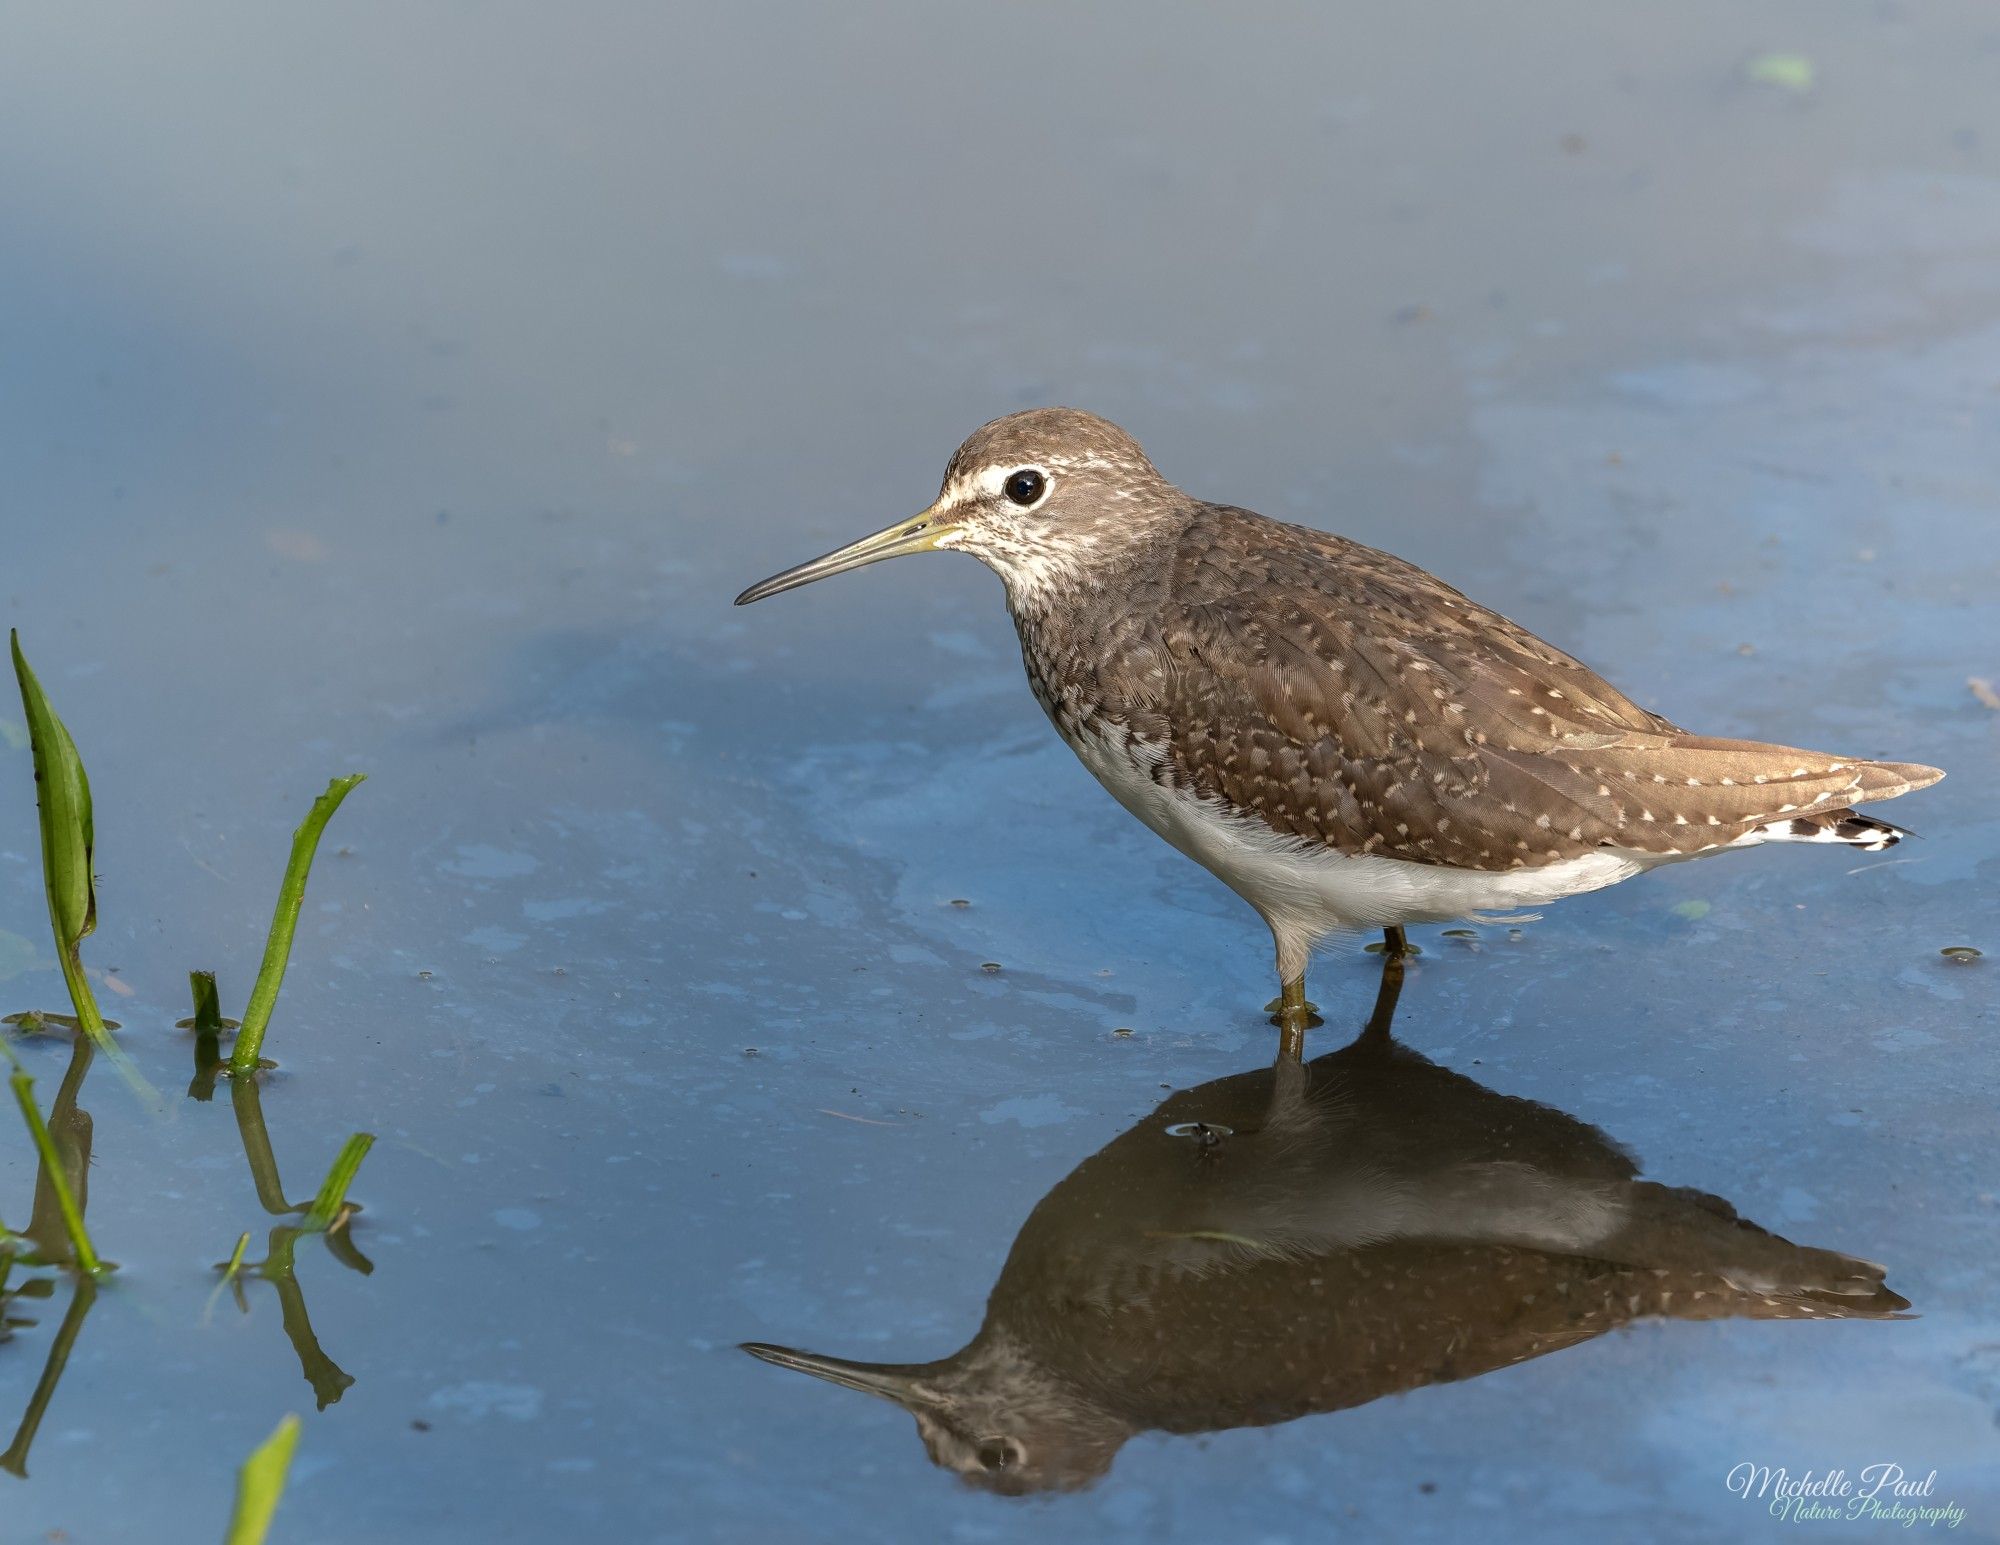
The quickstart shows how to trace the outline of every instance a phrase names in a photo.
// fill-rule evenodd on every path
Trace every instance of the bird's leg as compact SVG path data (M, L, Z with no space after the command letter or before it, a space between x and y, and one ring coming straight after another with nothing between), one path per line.
M1283 985L1281 978L1281 996L1270 1000L1264 1007L1271 1023L1280 1026L1284 1024L1288 998L1282 994L1291 990ZM1308 1022L1308 1029L1325 1023L1319 1014L1318 1004L1303 1000L1303 976L1298 980L1298 990Z
M1405 974L1404 955L1393 946L1384 950L1381 975L1376 1002L1359 1040L1365 1042L1385 1042L1392 1038L1393 1020ZM1400 928L1389 931L1400 935Z
M1310 941L1273 926L1277 970L1282 993L1266 1008L1282 1032L1280 1062L1301 1060L1305 1031L1323 1023L1312 1004L1305 998L1305 975L1310 953Z
M1384 928L1384 952L1386 957L1399 960L1412 952L1407 940L1404 929L1401 925L1391 925Z
M1302 971L1297 975L1282 982L1277 1019L1282 1031L1280 1061L1294 1063L1301 1062L1306 1031L1321 1022L1305 998L1304 975Z

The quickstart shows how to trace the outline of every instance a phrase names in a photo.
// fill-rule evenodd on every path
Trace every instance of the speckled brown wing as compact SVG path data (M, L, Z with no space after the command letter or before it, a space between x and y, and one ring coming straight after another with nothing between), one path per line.
M1665 855L1703 852L1788 815L1822 816L1864 799L1890 798L1940 778L1935 770L1692 735L1634 703L1586 666L1407 562L1341 538L1208 506L1183 531L1153 637L1140 653L1148 678L1131 686L1149 708L1135 730L1166 745L1166 772L1179 783L1293 836L1334 849L1486 871L1552 863L1609 845Z

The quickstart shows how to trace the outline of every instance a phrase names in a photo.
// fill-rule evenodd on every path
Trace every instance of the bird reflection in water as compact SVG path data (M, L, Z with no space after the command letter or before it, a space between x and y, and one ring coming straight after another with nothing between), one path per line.
M1181 1092L1082 1164L1043 1199L1020 1230L972 1342L948 1358L916 1365L858 1362L759 1343L743 1348L763 1360L900 1404L914 1416L931 1460L981 1487L1010 1494L1082 1488L1106 1472L1128 1438L1146 1430L1192 1433L1277 1423L1481 1374L1578 1344L1639 1318L1891 1318L1909 1304L1884 1285L1884 1268L1841 1253L1794 1244L1750 1222L1719 1197L1638 1179L1635 1158L1600 1130L1547 1105L1497 1093L1398 1044L1388 1031L1403 963L1389 957L1374 1018L1352 1045L1304 1064L1287 1061Z

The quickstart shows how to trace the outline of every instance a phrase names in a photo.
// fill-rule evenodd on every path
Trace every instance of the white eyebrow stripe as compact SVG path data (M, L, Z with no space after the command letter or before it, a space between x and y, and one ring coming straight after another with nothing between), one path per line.
M992 499L1000 495L1008 478L1016 472L1028 470L1040 473L1046 481L1053 481L1050 472L1051 466L1068 466L1062 458L1050 458L1042 461L1026 461L988 464L971 473L961 475L951 481L944 492L944 503L951 504L969 502L975 498Z
M1052 486L1059 475L1084 470L1107 472L1126 479L1157 477L1148 463L1123 456L1088 451L1071 453L1038 455L985 463L977 468L960 472L948 480L939 498L945 507L995 501L1002 497L1008 477L1023 470L1039 471ZM1112 498L1129 499L1137 496L1127 489L1113 489Z

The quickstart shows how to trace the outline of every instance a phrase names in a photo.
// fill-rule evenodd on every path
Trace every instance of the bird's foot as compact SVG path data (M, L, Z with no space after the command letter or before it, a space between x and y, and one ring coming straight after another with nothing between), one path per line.
M1265 1010L1272 1024L1282 1027L1286 1025L1283 996L1270 1000L1265 1006ZM1303 1029L1321 1028L1325 1022L1319 1013L1317 1005L1308 1001L1303 1004L1304 1012Z

